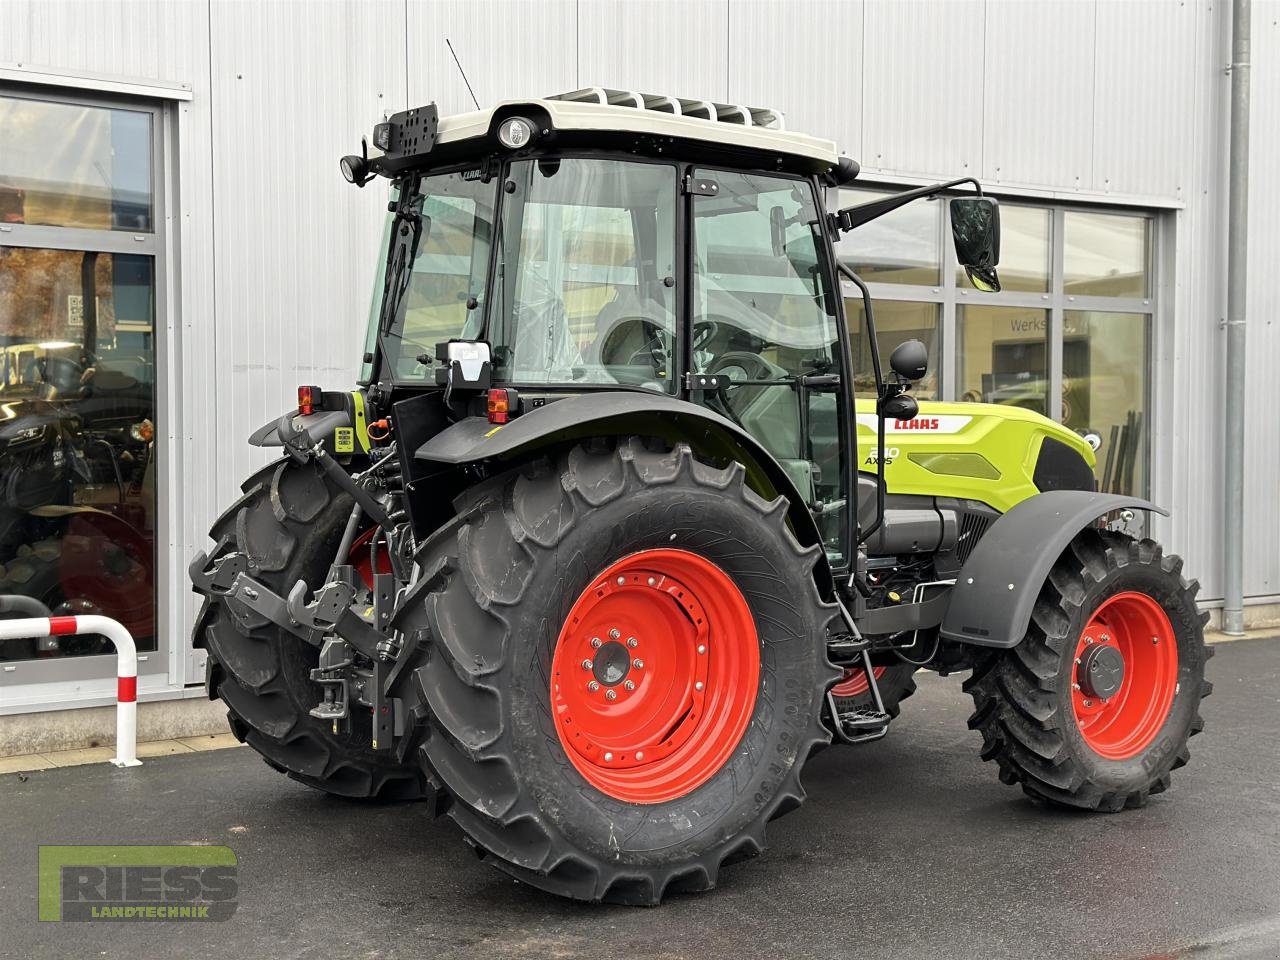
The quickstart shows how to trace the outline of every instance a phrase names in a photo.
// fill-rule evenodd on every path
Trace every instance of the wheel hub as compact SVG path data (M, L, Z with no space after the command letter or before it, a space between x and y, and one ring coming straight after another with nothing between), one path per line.
M706 559L683 550L657 549L638 552L610 566L583 591L564 622L553 657L551 693L559 737L569 759L589 783L608 795L627 802L658 803L686 794L713 776L736 749L754 710L760 667L759 642L751 612L740 591L724 571Z
M1124 657L1116 647L1094 643L1088 648L1077 670L1077 680L1082 691L1089 696L1107 700L1118 692L1122 686L1125 669Z
M604 687L613 687L623 682L631 669L631 659L627 646L617 641L611 640L602 644L592 659L591 671L596 680Z

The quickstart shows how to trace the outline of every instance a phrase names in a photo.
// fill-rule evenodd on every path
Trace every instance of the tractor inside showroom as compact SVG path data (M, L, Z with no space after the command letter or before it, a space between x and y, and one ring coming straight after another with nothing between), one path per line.
M208 651L207 690L227 703L232 730L277 769L310 786L349 797L422 800L453 819L483 858L522 881L567 897L641 904L714 886L722 864L761 852L768 822L802 803L801 769L816 748L883 737L918 668L970 673L974 726L1002 778L1044 803L1106 812L1143 805L1185 760L1207 684L1202 618L1179 559L1121 529L1157 506L1095 489L1092 447L1071 431L1020 407L919 403L909 392L930 367L922 342L902 342L882 366L868 287L835 256L839 237L915 199L946 198L957 259L979 290L998 291L999 206L969 177L827 212L824 197L860 172L831 142L785 131L776 111L596 88L441 119L430 105L379 122L364 152L341 159L343 175L360 187L384 177L390 197L380 276L357 390L299 387L298 406L256 431L250 442L283 454L248 479L190 570L205 599L194 640ZM841 278L861 292L870 371L854 370ZM855 397L855 376L873 384L874 396Z

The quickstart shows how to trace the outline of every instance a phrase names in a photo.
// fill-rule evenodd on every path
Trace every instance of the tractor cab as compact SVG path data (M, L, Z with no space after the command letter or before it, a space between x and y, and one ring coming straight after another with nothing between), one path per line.
M845 375L850 355L832 245L838 232L871 218L863 207L829 216L824 191L856 177L857 167L825 140L784 132L778 111L592 89L441 120L430 106L396 115L374 130L375 153L343 158L343 174L361 186L380 174L391 179L391 212L384 235L385 270L373 297L363 381L390 398L437 390L452 378L447 343L474 343L486 354L488 377L478 389L449 391L451 419L485 403L483 390L500 390L503 422L560 399L612 390L674 398L703 406L747 433L784 472L813 519L833 569L848 569L856 533L850 503L856 435ZM888 416L910 419L909 380L898 378L888 391ZM994 205L986 205L988 242L999 230ZM993 253L979 249L988 271L995 282ZM895 206L881 200L875 216Z

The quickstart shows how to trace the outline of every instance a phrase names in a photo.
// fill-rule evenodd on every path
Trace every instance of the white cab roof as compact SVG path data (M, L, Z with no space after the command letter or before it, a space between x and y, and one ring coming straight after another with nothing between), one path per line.
M436 143L449 143L487 135L495 110L522 105L536 105L548 113L555 130L611 131L666 136L804 157L833 167L838 161L837 146L832 141L783 130L783 115L776 110L594 87L537 100L508 100L486 109L439 118Z

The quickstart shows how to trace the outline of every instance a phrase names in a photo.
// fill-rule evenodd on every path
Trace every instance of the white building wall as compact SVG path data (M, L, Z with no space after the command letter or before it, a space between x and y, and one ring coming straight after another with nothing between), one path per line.
M169 492L178 522L170 548L182 558L205 546L204 531L263 455L243 443L250 430L291 403L294 384L348 384L358 364L385 194L346 187L335 164L384 113L435 99L445 113L468 109L471 100L443 40L450 37L481 102L600 84L774 105L786 112L790 127L836 138L873 179L907 181L975 174L1012 193L1168 208L1170 254L1156 341L1154 497L1175 513L1155 528L1204 583L1203 598L1220 597L1221 403L1227 59L1224 0L1061 0L1014 3L1001 0L336 0L319 3L235 3L218 0L0 0L0 62L191 84L194 99L178 106L178 197L170 216L181 258L175 329L183 404L179 420L163 426L176 436L177 467ZM1247 593L1260 600L1280 596L1280 426L1280 331L1277 327L1280 245L1279 2L1255 0L1250 324ZM169 586L180 603L171 624L184 630L196 613L180 569Z

